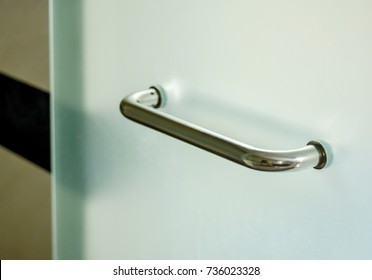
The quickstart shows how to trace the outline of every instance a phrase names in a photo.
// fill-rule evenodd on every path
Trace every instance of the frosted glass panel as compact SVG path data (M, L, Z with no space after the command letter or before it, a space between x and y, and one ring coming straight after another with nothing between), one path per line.
M77 259L84 258L84 208L86 188L86 178L84 148L86 144L84 131L86 126L87 118L84 110L83 83L83 59L82 55L83 49L82 27L83 20L82 1L50 1L52 40L52 82L53 124L53 164L52 168L53 178L53 211L54 257L62 259Z
M95 0L77 1L51 0L53 40L53 155L54 257L61 259L359 259L372 258L372 204L371 173L365 155L371 153L371 132L366 129L366 120L372 120L370 71L372 67L371 3L361 0L342 3L332 0L321 1L171 0ZM131 93L145 89L154 84L162 84L171 94L165 111L189 121L251 145L271 149L289 149L303 146L311 139L325 139L333 149L334 161L328 169L276 174L250 170L128 120L120 114L119 105L122 98Z

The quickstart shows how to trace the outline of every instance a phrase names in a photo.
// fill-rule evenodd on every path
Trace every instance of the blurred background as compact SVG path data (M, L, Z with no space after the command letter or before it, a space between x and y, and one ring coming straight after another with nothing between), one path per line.
M33 162L21 156L15 151L2 144L1 139L9 136L7 131L0 130L0 259L51 259L51 232L50 173L48 168L43 168ZM48 0L0 0L0 74L26 86L13 86L11 94L17 89L17 94L27 100L30 94L41 94L41 98L49 93L48 10ZM5 86L4 79L0 79L0 96L10 95L8 82ZM10 109L4 99L0 99L0 110ZM28 137L19 141L29 141ZM0 124L5 121L0 118ZM39 151L35 148L34 153Z

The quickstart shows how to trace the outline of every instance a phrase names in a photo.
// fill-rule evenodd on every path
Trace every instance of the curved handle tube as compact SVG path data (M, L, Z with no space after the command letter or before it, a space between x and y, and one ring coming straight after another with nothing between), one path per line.
M305 147L297 149L280 151L259 149L234 140L206 129L185 121L156 109L164 106L166 98L166 93L162 87L156 86L146 90L134 93L123 99L120 105L120 110L124 116L134 121L169 135L237 163L249 168L261 171L275 171L298 170L309 168L321 169L327 164L327 156L324 148L318 141L310 141Z

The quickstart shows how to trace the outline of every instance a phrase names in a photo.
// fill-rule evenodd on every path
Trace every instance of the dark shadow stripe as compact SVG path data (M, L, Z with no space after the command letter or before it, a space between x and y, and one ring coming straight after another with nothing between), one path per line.
M0 73L0 144L31 161L50 172L50 98L49 94L6 76Z

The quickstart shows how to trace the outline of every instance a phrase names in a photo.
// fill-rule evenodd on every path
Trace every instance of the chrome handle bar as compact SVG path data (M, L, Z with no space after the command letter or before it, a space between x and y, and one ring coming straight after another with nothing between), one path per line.
M165 106L166 96L166 91L160 86L154 86L149 89L131 94L122 100L120 107L122 114L126 117L134 121L169 135L237 163L249 168L261 171L275 171L300 170L312 167L316 169L321 169L325 167L327 163L327 156L326 151L322 144L316 141L310 141L305 147L297 149L280 151L259 149L234 140L206 129L180 119L166 113L162 112L156 109Z

